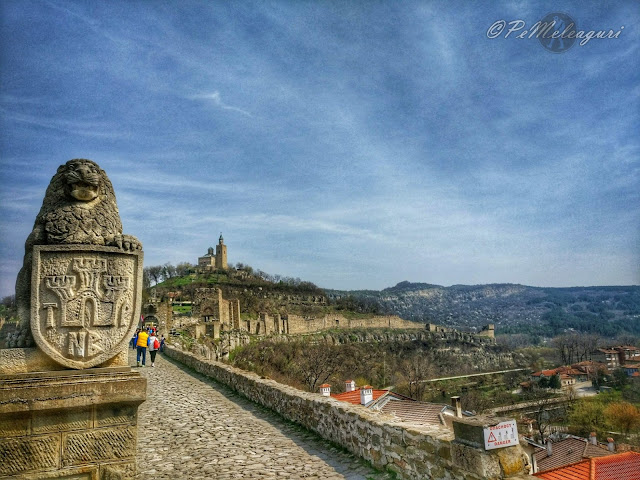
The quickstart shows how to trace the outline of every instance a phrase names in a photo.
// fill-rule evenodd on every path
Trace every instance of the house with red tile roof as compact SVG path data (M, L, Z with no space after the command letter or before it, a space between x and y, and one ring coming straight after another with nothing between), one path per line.
M447 425L447 421L457 415L457 409L445 404L438 404L418 401L387 389L375 389L371 386L367 385L357 388L352 380L347 380L345 384L345 392L335 394L330 392L330 384L324 384L319 387L321 395L327 396L356 405L361 405L369 409L374 410L393 417L400 421L416 424L434 424ZM471 414L460 409L460 415L470 416Z
M367 385L357 388L354 380L347 380L345 383L345 391L341 393L331 393L331 385L326 383L319 386L319 392L324 396L329 396L338 400L347 402L356 405L362 405L368 407L372 407L375 401L387 396L393 396L402 399L414 401L410 398L396 393L388 389L375 389L371 386Z
M573 385L575 385L576 381L575 377L572 376L567 374L562 373L561 375L560 373L561 388L566 389L572 386Z
M411 400L411 399L386 389L374 389L372 386L367 385L357 388L354 386L353 390L348 390L341 393L331 393L330 396L338 400L347 402L356 405L362 405L366 407L372 407L373 403L383 397L390 396L396 396L399 398Z
M533 473L541 471L545 471L575 463L585 459L613 455L615 452L615 448L612 438L608 444L604 444L597 442L596 433L592 433L590 439L564 434L549 437L545 447L525 438L527 442L534 450L527 449L529 452L531 468Z
M611 348L599 348L591 354L592 360L598 361L606 364L609 369L614 369L620 366L620 356L618 350Z
M448 405L434 403L402 400L391 397L381 399L376 409L382 413L390 416L399 421L406 422L417 425L445 425L452 428L452 419L457 416L455 409ZM460 411L461 416L471 416L470 412Z
M542 378L544 377L549 378L557 374L558 373L557 369L547 369L549 370L544 370L535 372L530 375L531 379L534 381L538 381Z
M568 465L541 472L535 473L535 477L546 480L640 480L640 453L632 452L625 452L604 457L592 458L584 460Z
M571 365L572 368L585 373L585 380L593 379L597 376L597 372L601 371L605 374L609 373L607 368L605 364L600 362L594 361L584 361L576 363Z
M626 364L625 364L623 368L624 368L628 376L632 377L635 376L640 376L640 363L628 363Z
M561 388L566 389L575 384L577 380L585 376L585 374L577 369L569 367L562 366L552 369L544 370L532 373L530 376L532 382L539 382L540 379L545 378L550 378L557 375L560 378ZM520 384L525 388L525 385Z
M625 365L628 363L640 362L640 348L633 346L616 346L618 347L611 347L618 352L619 358L619 362L621 365Z

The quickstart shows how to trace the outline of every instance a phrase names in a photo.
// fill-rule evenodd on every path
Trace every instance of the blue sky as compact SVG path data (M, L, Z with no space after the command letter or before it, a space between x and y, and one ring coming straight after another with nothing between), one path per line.
M12 294L25 243L55 168L72 158L90 158L101 165L113 182L125 230L143 241L146 265L197 260L223 231L231 263L243 262L271 273L300 277L331 289L385 288L405 279L446 285L507 282L545 286L640 284L639 8L636 2L474 2L470 1L370 2L56 1L5 0L1 2L0 79L0 294ZM546 51L536 39L488 38L487 31L494 22L522 19L529 27L553 10L570 14L580 30L623 30L617 39L596 39L559 54Z

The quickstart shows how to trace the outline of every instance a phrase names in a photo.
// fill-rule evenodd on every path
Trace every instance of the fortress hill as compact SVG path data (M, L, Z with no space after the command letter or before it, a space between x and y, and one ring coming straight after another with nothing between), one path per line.
M447 336L454 335L470 335L430 323L406 320L396 315L386 315L375 309L351 304L349 298L329 298L324 290L309 282L267 274L240 263L236 268L229 266L227 260L227 248L221 233L215 251L211 246L206 255L199 257L196 271L185 277L168 279L152 289L152 301L144 308L145 318L162 324L168 322L175 328L191 328L194 338L207 337L218 340L222 334L235 331L256 335L301 335L336 329L393 329L411 331L425 331ZM489 325L476 335L492 342L494 337L494 325Z

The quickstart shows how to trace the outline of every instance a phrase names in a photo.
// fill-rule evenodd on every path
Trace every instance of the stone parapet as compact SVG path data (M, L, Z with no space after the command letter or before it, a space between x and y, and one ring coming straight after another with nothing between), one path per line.
M136 466L137 408L146 399L146 379L131 371L130 367L112 367L83 370L70 370L8 375L0 375L0 479L16 478L21 479L59 478L90 479L119 479L134 478Z
M306 392L215 361L201 359L190 353L168 346L165 354L187 366L226 385L247 398L276 412L285 418L299 424L368 461L376 468L393 472L401 479L468 480L495 480L507 477L520 480L529 478L515 467L511 470L503 468L512 459L519 456L519 452L488 451L457 442L452 431L444 427L426 425L416 426L400 422L387 421L384 416L359 406L352 405L332 398ZM500 460L500 455L508 457L504 462Z

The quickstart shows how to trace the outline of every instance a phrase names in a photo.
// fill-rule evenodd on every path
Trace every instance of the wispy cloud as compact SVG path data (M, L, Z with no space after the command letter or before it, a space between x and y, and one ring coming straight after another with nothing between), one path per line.
M88 137L105 138L121 138L127 136L124 132L115 130L105 122L90 120L85 121L73 120L66 120L58 117L48 118L42 115L28 114L12 112L4 108L0 108L0 113L3 117L3 121L8 122L22 123L43 128L80 135Z
M230 260L247 262L265 270L307 278L330 288L384 287L403 278L444 284L498 281L543 284L638 283L640 233L639 88L633 65L640 43L630 26L640 18L629 2L594 6L571 0L563 7L586 27L628 25L620 39L594 41L561 55L548 54L536 41L485 37L488 27L497 19L534 21L548 12L524 2L500 2L480 7L472 2L405 2L400 6L379 2L364 8L360 3L316 4L302 2L248 3L187 3L168 10L163 2L98 3L64 0L57 2L5 2L6 26L0 33L4 67L0 72L0 171L6 187L0 193L0 261L15 266L49 181L58 165L73 157L94 158L112 178L125 230L144 240L147 263L194 261L223 231L230 247Z
M219 108L240 113L249 117L254 117L251 113L243 109L233 106L227 104L222 101L221 95L218 90L212 93L200 94L193 95L188 98L195 100L205 100L209 101Z

